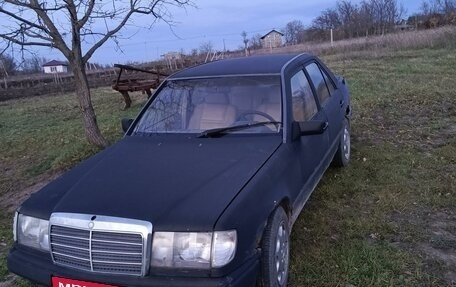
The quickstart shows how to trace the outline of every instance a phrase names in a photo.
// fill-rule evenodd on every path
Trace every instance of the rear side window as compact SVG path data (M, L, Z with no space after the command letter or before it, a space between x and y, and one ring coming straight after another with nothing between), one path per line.
M325 81L328 89L329 91L330 96L334 95L335 87L333 83L330 79L328 75L325 70L321 68L321 71L323 75Z
M322 105L329 99L330 95L330 93L326 85L326 84L325 80L320 69L316 63L313 63L306 66L306 70L309 75L314 86L316 90L318 99L319 99L321 105Z
M298 73L294 75L291 79L292 103L292 107L293 119L299 122L308 120L312 118L318 111L314 96L309 83L303 71L299 71Z

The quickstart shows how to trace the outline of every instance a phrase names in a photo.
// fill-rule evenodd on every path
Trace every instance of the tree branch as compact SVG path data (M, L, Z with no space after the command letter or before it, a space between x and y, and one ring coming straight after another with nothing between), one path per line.
M0 34L0 38L7 40L9 42L22 46L40 46L44 47L55 48L55 47L52 43L34 42L29 42L17 40L16 38L4 34Z
M83 57L83 61L87 62L96 50L123 28L133 14L143 14L148 15L152 14L156 18L164 20L167 22L162 15L156 13L156 9L158 5L163 3L172 4L178 6L182 6L191 3L190 0L174 0L170 3L165 0L154 0L149 7L136 7L140 1L136 0L130 0L130 9L117 26L113 30L108 30L106 34L96 43L91 47ZM111 16L112 19L117 14L120 14L114 12L114 16ZM113 5L115 4L113 0Z
M33 31L29 31L26 29L25 28L22 32L29 37L34 38L41 39L48 42L52 43L52 38L46 37L37 33Z
M45 10L43 10L37 0L30 0L30 4L27 4L26 7L30 8L35 11L36 14L41 18L43 22L49 30L49 34L52 38L56 48L57 48L68 58L70 58L71 54L70 50L64 41L61 35L56 27ZM8 1L12 1L14 0L6 0Z
M77 26L80 28L84 26L89 19L91 15L95 5L95 0L89 0L89 2L87 10L84 16L78 21Z
M108 40L114 35L127 23L131 16L135 13L135 9L131 9L125 16L122 21L118 24L116 28L107 32L104 37L92 46L83 57L83 62L87 62L96 50L100 47Z
M19 16L0 7L0 14L4 14L9 16L17 20L30 26L34 28L39 29L47 33L49 33L49 31L45 29L45 27L39 25L29 21Z

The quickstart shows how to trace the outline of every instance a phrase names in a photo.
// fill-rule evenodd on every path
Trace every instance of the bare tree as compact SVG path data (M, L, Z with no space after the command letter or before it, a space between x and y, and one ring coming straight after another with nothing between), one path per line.
M12 75L15 74L17 66L16 62L15 62L13 57L4 53L2 54L0 54L0 76L3 77L7 77Z
M327 38L328 31L332 29L337 31L342 25L338 11L335 9L330 8L321 12L321 15L314 19L311 28L309 32L314 40L323 40Z
M314 27L320 29L327 29L325 30L331 29L335 29L339 28L342 24L337 10L335 9L327 9L320 13L322 14L315 19L314 18L313 25Z
M42 66L49 60L43 57L39 57L35 55L26 59L25 58L21 64L22 70L23 73L27 74L31 74L40 73L42 70Z
M443 25L456 25L456 0L428 0L422 2L421 13L414 15L416 24L417 27L434 28Z
M302 22L298 20L294 20L288 23L287 23L283 31L286 43L290 45L294 45L303 42L304 38L305 30L304 26Z
M0 17L5 20L0 29L0 37L6 47L10 45L18 45L25 49L31 46L45 47L58 49L67 59L74 75L77 96L81 112L86 136L89 142L100 147L105 147L107 142L100 132L91 100L91 96L85 66L98 48L112 38L117 44L119 33L127 24L132 24L132 18L137 15L149 15L153 18L148 22L153 23L158 20L171 21L171 15L168 9L170 5L181 7L190 4L190 0L110 0L106 1L84 0L55 0L51 1L39 0L2 0L0 4Z
M344 38L359 37L365 35L376 34L378 35L393 31L394 27L402 18L405 12L403 6L398 4L397 0L364 0L358 5L354 4L349 0L342 0L337 2L336 8L324 10L314 21L310 33L313 39L325 39L330 29L334 30L334 34L335 38ZM444 0L433 0L436 1L446 1ZM456 1L456 0L445 0L448 1Z
M207 41L200 44L199 51L200 55L205 55L210 54L212 53L214 48L212 43L211 41Z
M260 49L262 47L261 43L261 39L262 35L259 34L253 35L249 41L249 48L252 49Z
M344 1L338 1L337 4L337 8L343 31L344 35L344 38L352 38L356 32L356 28L358 11L358 7L347 0L342 0Z
M448 15L448 14L456 12L456 0L434 0L435 3L441 13L444 14Z
M373 18L373 25L375 28L375 34L382 35L386 33L391 31L394 26L402 17L404 13L404 7L398 4L397 0L370 0L365 2L369 5L372 12Z
M439 13L447 15L456 12L456 0L429 0L427 1L423 1L422 4L421 8L422 12L425 16L430 16Z
M243 39L245 54L245 56L248 56L248 47L249 39L247 38L247 34L244 30L241 34L242 39Z
M369 2L365 1L363 1L360 6L358 10L358 33L361 35L365 34L366 37L371 34L374 34L375 30L374 25L374 11L372 6Z
M196 57L198 54L198 49L194 48L190 51L190 55L193 57Z

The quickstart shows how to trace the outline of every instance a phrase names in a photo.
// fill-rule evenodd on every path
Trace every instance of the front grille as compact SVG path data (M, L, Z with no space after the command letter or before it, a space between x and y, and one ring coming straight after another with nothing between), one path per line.
M130 275L143 276L145 272L145 264L147 264L145 242L143 234L137 233L120 231L90 230L86 229L57 225L51 223L50 232L50 243L52 258L56 264L63 265L86 271L93 272Z

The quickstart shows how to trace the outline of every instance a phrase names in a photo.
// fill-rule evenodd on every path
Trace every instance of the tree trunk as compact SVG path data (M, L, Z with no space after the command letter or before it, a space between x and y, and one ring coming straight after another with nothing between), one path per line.
M73 68L73 72L75 81L76 89L76 94L79 104L83 119L84 129L87 140L91 143L101 148L107 147L108 143L101 133L98 126L96 116L92 105L89 85L85 71L84 64L79 59L75 59L70 63Z

